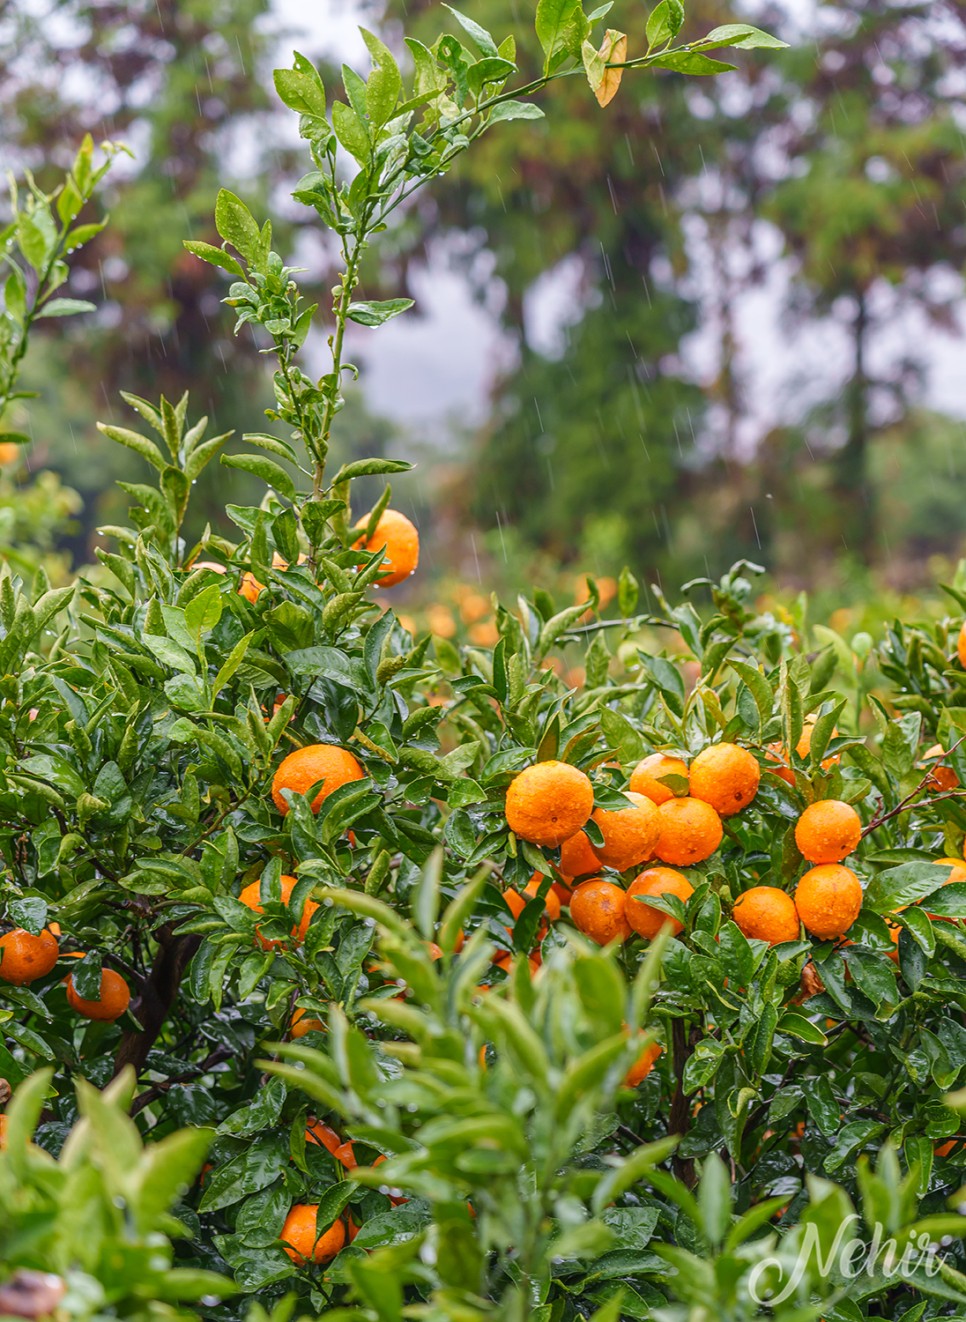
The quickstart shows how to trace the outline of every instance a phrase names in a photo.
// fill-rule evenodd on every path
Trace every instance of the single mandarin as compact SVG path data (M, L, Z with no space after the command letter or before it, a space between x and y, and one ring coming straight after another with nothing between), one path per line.
M338 745L328 744L312 744L293 751L284 758L275 772L271 793L276 807L284 817L290 808L283 796L283 791L287 790L303 796L317 783L323 782L310 808L316 813L325 799L342 785L365 777L365 772L353 754Z
M314 1031L325 1031L325 1026L321 1020L310 1016L310 1012L302 1007L297 1007L293 1013L290 1025L289 1034L291 1039L296 1040Z
M756 886L738 896L733 907L732 916L740 931L748 938L766 941L772 945L797 940L800 932L800 923L794 901L791 896L779 888L768 886Z
M795 774L790 765L787 751L780 742L769 744L767 751L767 759L780 765L771 768L775 774L795 789ZM817 718L811 715L805 719L802 732L796 745L796 753L801 760L808 760L811 748L811 744ZM840 762L840 756L836 754L822 760L822 769L827 770ZM832 732L832 737L839 735L836 727Z
M329 1125L312 1116L308 1116L306 1122L305 1139L306 1143L322 1146L332 1155L342 1146L343 1140Z
M561 876L568 880L572 880L597 873L600 868L600 860L595 852L585 831L580 830L563 842L560 848L560 860L559 869Z
M509 951L505 951L491 961L493 966L501 970L509 977L513 969L514 963L518 956ZM528 956L528 964L531 977L535 975L542 966L542 960L539 952L531 952ZM479 991L490 991L490 984L480 984Z
M859 915L862 904L862 888L857 876L852 870L839 864L822 864L811 869L799 880L795 894L795 907L808 932L821 939L835 939L845 934Z
M817 864L827 864L840 862L858 846L862 836L862 824L859 815L851 805L839 800L830 799L817 801L806 808L797 821L795 828L795 840L801 854L808 861Z
M5 466L14 463L20 456L21 449L19 445L13 442L0 442L0 466Z
M504 901L514 917L518 918L530 900L536 897L540 886L545 878L541 873L535 872L526 886L522 895L515 890L509 890L504 893ZM551 922L557 921L560 917L561 908L560 901L551 886L544 898L544 909L547 919Z
M721 843L723 832L721 819L713 807L702 800L686 797L671 799L658 806L660 831L654 851L655 857L663 862L683 866L689 866L703 861L711 856Z
M299 1266L326 1264L339 1253L345 1242L345 1226L338 1219L322 1234L318 1233L316 1220L318 1204L296 1204L289 1211L279 1237L289 1258Z
M761 774L758 762L749 751L731 743L718 743L705 749L692 761L689 774L691 797L708 803L722 816L732 815L742 810L753 800L757 792Z
M664 777L677 776L687 780L689 774L687 764L680 759L658 752L646 757L639 763L630 777L629 789L635 793L643 795L658 805L676 796L674 790L662 782Z
M950 767L942 763L947 754L940 744L936 744L925 753L924 760L927 766L933 762L927 782L928 787L940 792L947 793L959 787L960 781L955 771Z
M955 1148L961 1140L957 1138L954 1138L935 1146L935 1155L942 1158L948 1156Z
M67 1000L74 1011L84 1017L97 1021L112 1022L119 1018L127 1009L130 1002L130 991L124 978L113 970L105 969L101 972L100 993L96 1000L88 1000L80 997L74 988L73 975L67 977Z
M354 549L377 553L384 550L385 556L379 581L380 588L392 587L402 582L413 574L418 565L419 553L419 535L416 526L401 512L387 508L381 515L371 538L367 540L362 535L354 545ZM355 525L364 530L369 521L367 516Z
M247 570L243 575L240 581L238 591L246 600L253 604L257 601L262 591L264 591L265 585L255 578L254 574Z
M27 985L51 972L59 956L59 948L55 935L47 929L36 936L22 929L16 929L0 938L0 980L19 986Z
M676 897L686 904L693 893L693 888L685 876L676 870L665 867L653 867L642 872L628 887L625 898L625 916L631 928L641 936L653 939L667 923L675 936L683 930L681 922L646 902L650 898Z
M620 872L640 865L652 856L660 831L658 808L650 798L629 790L626 795L630 802L628 807L615 810L597 809L591 817L603 834L604 843L594 851L602 864Z
M552 892L556 895L561 907L565 907L569 906L572 896L572 889L568 886L561 882L554 882L551 888Z
M957 653L961 665L966 669L966 621L964 621L959 633L957 641Z
M593 810L594 787L586 774L571 764L551 760L536 763L520 772L511 783L507 791L505 812L508 826L521 839L546 847L557 847L584 827Z
M239 901L254 912L260 914L264 912L261 900L261 881L255 881L246 886L239 894ZM306 899L298 926L293 926L291 935L293 940L300 942L304 941L312 916L318 909L318 903ZM281 901L287 905L298 880L294 876L283 874L280 879ZM256 928L257 938L263 949L276 949L285 943L281 941L261 937L260 931Z
M663 1049L659 1043L651 1043L643 1051L626 1075L624 1081L624 1085L629 1088L637 1088L651 1072L657 1060L662 1053Z
M625 915L625 894L621 887L611 882L599 879L594 879L583 882L574 889L570 904L570 916L577 929L599 945L604 946L615 940L626 941L632 934Z

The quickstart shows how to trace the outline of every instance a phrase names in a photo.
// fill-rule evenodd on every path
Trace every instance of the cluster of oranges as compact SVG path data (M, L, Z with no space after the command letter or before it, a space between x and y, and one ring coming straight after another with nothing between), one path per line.
M675 868L695 865L711 857L723 840L723 819L739 812L754 800L760 780L759 763L749 751L729 742L705 748L688 766L683 760L658 752L646 758L635 768L625 793L628 807L595 810L593 784L582 770L557 761L538 762L520 773L508 788L505 811L508 825L518 837L546 848L560 848L559 871L564 883L557 895L569 904L571 919L580 931L600 944L629 939L633 931L650 939L667 921L676 933L682 925L648 900L673 897L685 902L694 891L686 876ZM592 875L605 868L622 873L650 863L628 886ZM603 842L594 845L584 828L593 821Z
M381 515L370 538L360 537L354 544L353 549L375 554L384 551L385 555L379 580L380 588L393 587L409 578L417 568L419 556L419 536L417 528L407 516L396 510L386 509ZM240 580L238 592L254 605L266 587L250 571L246 571ZM190 566L191 570L207 569L220 574L228 573L225 565L211 560L196 560ZM288 562L276 552L273 556L272 568L280 570L288 569ZM368 522L368 517L361 520L355 525L356 529L364 528ZM300 554L297 563L302 565L308 557Z
M51 973L61 956L58 941L60 931L55 923L38 934L33 934L21 928L15 929L0 938L0 980L16 986L27 986ZM114 970L104 969L101 974L99 996L95 999L82 998L76 991L72 975L65 978L67 1001L76 1014L94 1021L114 1022L126 1011L130 1002L130 990L124 978ZM66 952L67 958L81 958L83 952Z
M615 810L595 809L591 779L576 767L553 760L532 765L513 779L506 796L506 820L516 836L546 848L559 848L558 876L547 899L558 907L569 904L570 918L579 931L601 945L629 939L634 933L652 939L666 924L675 936L683 929L678 919L651 901L677 900L686 905L694 889L680 868L703 862L713 854L723 839L723 821L752 803L758 788L761 770L753 754L731 743L718 743L698 754L689 766L680 758L657 751L634 769L624 794L629 806ZM793 830L799 853L811 867L800 877L793 895L777 886L757 885L738 895L731 916L746 937L777 944L799 940L802 927L818 940L842 939L859 916L864 894L858 875L842 862L858 847L863 835L862 821L854 806L836 798L814 801L801 814ZM937 861L951 870L943 885L966 880L966 863L950 858ZM622 873L648 864L628 885L595 875L603 868ZM813 726L807 725L796 751L803 757L809 753ZM585 829L589 821L597 825L603 844L593 844ZM784 755L782 771L795 782ZM540 873L526 890L535 895ZM769 749L770 762L780 758Z

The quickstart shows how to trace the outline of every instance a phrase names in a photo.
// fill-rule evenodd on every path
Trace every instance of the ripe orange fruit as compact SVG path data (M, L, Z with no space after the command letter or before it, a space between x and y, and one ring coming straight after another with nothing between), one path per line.
M630 1088L638 1087L651 1072L657 1060L662 1053L663 1049L659 1043L651 1043L643 1051L626 1075L624 1081L624 1086Z
M297 1007L293 1013L290 1025L289 1035L292 1040L298 1039L313 1031L325 1031L325 1026L322 1021L316 1018L306 1017L311 1013L303 1007Z
M112 1022L119 1018L127 1009L130 1002L130 991L124 978L113 970L105 969L101 973L100 994L96 1000L88 1000L80 997L74 989L73 974L66 979L68 1003L74 1011L84 1017L97 1021Z
M0 465L6 465L11 464L19 458L21 450L20 446L13 442L0 442Z
M959 787L960 781L955 771L950 767L940 762L947 755L941 745L936 744L925 753L924 762L919 765L926 765L935 760L936 764L931 769L927 782L929 787L940 792L950 792Z
M936 1145L934 1149L935 1155L939 1157L945 1157L949 1155L961 1140L958 1138L954 1138L942 1143Z
M559 870L564 879L571 880L596 873L600 867L600 860L594 850L585 831L580 830L563 842L560 849L560 859Z
M693 888L685 876L674 869L663 867L653 867L642 872L628 887L625 898L625 915L630 927L640 935L650 939L657 935L665 924L669 925L674 935L680 934L684 926L676 919L647 903L647 897L675 896L685 904L693 893Z
M829 799L816 802L807 807L798 819L795 828L795 840L800 852L807 861L818 864L829 864L841 861L857 847L862 837L862 824L859 815L852 806L842 801Z
M492 960L493 965L508 974L511 972L516 955L511 952L507 951ZM528 958L531 975L536 973L542 966L542 960L538 952L532 952ZM489 990L488 985L481 985L480 990Z
M345 1242L345 1226L338 1219L323 1233L319 1236L316 1221L318 1204L295 1204L289 1211L280 1234L286 1254L299 1266L327 1263L338 1254Z
M347 1169L354 1169L357 1165L352 1142L341 1138L330 1126L310 1116L306 1119L305 1142L325 1147L327 1151Z
M379 586L383 588L394 586L402 582L414 572L418 564L419 554L419 537L417 527L401 512L387 508L380 517L372 536L368 541L362 535L354 545L354 549L377 553L384 549L383 574L379 579ZM368 522L368 516L356 523L356 528L364 528Z
M688 779L688 768L685 762L677 758L658 752L645 757L636 767L630 778L629 789L650 799L658 805L674 797L674 791L667 785L662 783L661 777L678 776Z
M344 784L364 778L365 772L353 754L338 745L326 744L313 744L295 750L284 758L275 772L271 792L276 807L284 817L290 809L281 792L285 789L301 795L306 794L316 782L323 782L311 806L313 812L317 812L326 798Z
M513 889L504 892L503 899L516 920L520 915L530 899L535 898L544 879L541 873L535 871L524 889L523 895ZM560 918L561 908L560 901L551 887L544 899L544 909L547 919L551 922L555 922Z
M621 872L641 864L652 856L660 831L660 821L657 808L653 801L641 794L629 790L626 796L630 801L631 807L615 810L596 809L591 818L600 827L605 843L594 851L602 864Z
M719 815L712 806L699 799L687 797L670 799L658 806L660 830L654 854L660 861L681 866L689 866L705 860L719 847L723 836L723 828Z
M551 887L552 892L555 894L562 908L569 906L572 896L572 889L561 882L554 882Z
M807 930L813 935L822 939L835 939L845 934L858 916L862 905L862 888L857 876L852 870L839 864L824 864L811 869L799 880L794 897L796 909Z
M773 768L774 773L795 788L795 776L790 766L787 751L782 744L778 742L768 745L767 756L769 761L782 764ZM796 745L796 753L803 761L808 758L817 717L810 716L805 718L802 733ZM822 760L822 769L827 770L840 762L840 756L836 754ZM839 735L836 727L832 733L832 737Z
M718 743L705 749L693 760L690 770L690 797L709 803L721 816L729 816L742 810L753 800L757 792L761 774L758 762L749 751L731 743Z
M56 938L50 931L44 930L37 936L20 929L16 929L0 938L0 980L19 986L27 985L51 972L60 956Z
M792 897L779 888L768 886L756 886L738 896L733 907L732 916L740 931L748 938L766 941L773 945L798 939L800 931L799 917Z
M520 772L511 783L507 791L505 811L508 826L520 838L541 846L557 847L583 827L593 811L593 786L586 774L570 764L551 760L536 763Z
M260 891L261 882L257 880L244 888L239 895L239 901L255 913L263 913ZM304 941L312 916L319 906L313 900L306 900L299 923L292 928L291 938L300 942ZM297 881L295 877L283 874L280 879L281 899L287 905ZM263 938L256 928L257 940L264 950L276 949L283 945L283 941ZM293 1015L293 1026L296 1019Z
M626 941L632 934L625 915L625 892L615 883L599 879L593 879L581 883L573 892L570 904L570 916L577 929L599 945L604 946L615 940Z
M965 620L958 635L957 646L957 651L959 660L961 665L966 669L966 622Z

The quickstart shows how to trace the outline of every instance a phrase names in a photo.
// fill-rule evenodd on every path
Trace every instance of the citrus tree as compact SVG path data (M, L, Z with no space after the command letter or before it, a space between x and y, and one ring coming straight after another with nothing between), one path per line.
M641 39L607 31L574 0L539 0L543 76L512 91L515 49L458 12L432 48L409 40L410 79L372 33L368 79L346 68L338 100L303 56L275 75L280 98L297 112L313 167L294 190L337 238L345 264L327 318L329 370L312 376L301 352L315 318L261 220L225 191L214 212L223 246L186 245L232 277L225 300L277 361L269 430L249 433L250 452L229 456L182 401L125 396L139 427L101 429L146 462L126 526L107 529L102 571L53 594L4 568L0 577L0 846L6 870L0 943L0 1076L15 1097L0 1133L0 1310L16 1316L292 1316L293 1311L365 1319L780 1318L793 1322L946 1316L966 1306L958 1243L966 1221L951 1210L966 1152L946 1096L966 1066L964 1013L966 641L955 655L966 582L951 589L957 615L924 627L898 621L877 650L811 628L802 602L792 625L756 611L751 564L640 609L637 579L625 570L609 613L593 580L583 601L561 605L543 588L496 612L494 646L412 635L385 599L418 568L419 532L384 493L371 509L352 508L353 481L402 473L408 464L379 456L334 467L329 455L347 378L346 325L380 326L409 302L360 298L365 252L407 198L503 121L541 114L532 98L556 78L585 75L603 105L633 67L712 75L728 68L707 50L777 44L746 24L681 43L682 5L661 0ZM194 480L217 457L266 481L264 501L226 510L232 526L187 545L181 533Z

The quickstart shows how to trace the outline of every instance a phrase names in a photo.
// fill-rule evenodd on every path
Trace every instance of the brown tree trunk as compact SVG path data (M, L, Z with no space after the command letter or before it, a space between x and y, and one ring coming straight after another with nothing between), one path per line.
M185 972L200 943L200 937L193 935L176 936L170 927L165 926L158 931L159 949L155 963L144 983L140 994L130 1008L142 1026L141 1031L130 1030L124 1033L115 1063L115 1076L128 1065L132 1065L138 1075L143 1070L149 1053L157 1038L174 1003Z
M854 344L854 370L847 391L847 439L838 457L836 483L845 514L844 536L848 549L860 556L867 565L875 556L875 520L874 497L869 473L868 450L870 435L868 411L869 382L866 361L869 321L866 290L859 290L852 332Z

